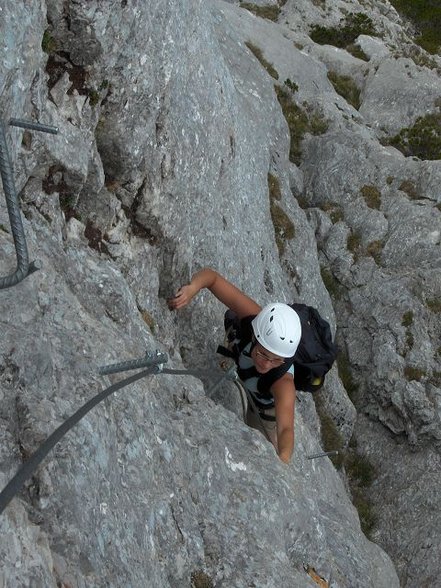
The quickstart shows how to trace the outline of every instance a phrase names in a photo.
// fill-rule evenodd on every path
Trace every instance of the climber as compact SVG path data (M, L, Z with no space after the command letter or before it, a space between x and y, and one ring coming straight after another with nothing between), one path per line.
M285 303L272 303L263 308L214 270L206 268L194 274L190 283L179 288L175 296L168 301L170 310L179 310L188 304L202 288L208 288L214 296L235 313L241 321L244 333L248 330L249 340L242 350L238 360L238 373L242 383L253 400L252 406L248 403L246 424L263 432L262 427L273 444L280 459L286 463L290 462L294 447L294 414L296 394L292 361L301 337L301 324L298 314ZM269 387L265 387L265 379L271 382ZM259 413L255 414L255 408Z

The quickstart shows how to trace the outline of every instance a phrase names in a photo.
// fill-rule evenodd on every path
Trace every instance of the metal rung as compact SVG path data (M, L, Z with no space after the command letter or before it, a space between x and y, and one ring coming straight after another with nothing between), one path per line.
M165 354L158 351L152 352L147 352L143 358L103 366L98 369L98 373L101 375L105 375L142 368L154 366L158 366L168 361L168 356Z
M33 130L44 132L52 134L58 134L59 128L54 126L23 120L21 119L11 118L8 123L12 126Z

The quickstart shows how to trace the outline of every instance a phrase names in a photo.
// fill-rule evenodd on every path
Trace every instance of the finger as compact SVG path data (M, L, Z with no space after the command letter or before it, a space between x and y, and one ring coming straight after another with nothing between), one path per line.
M178 308L181 308L187 305L188 303L188 299L184 297L178 301Z
M176 297L172 298L170 298L167 300L167 304L171 310L177 307L177 305L178 301Z

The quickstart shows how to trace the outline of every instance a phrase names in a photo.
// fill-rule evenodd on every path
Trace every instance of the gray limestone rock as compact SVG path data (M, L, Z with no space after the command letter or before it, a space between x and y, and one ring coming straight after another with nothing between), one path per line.
M192 575L203 572L216 585L241 586L254 581L262 585L314 586L303 568L307 564L338 586L362 586L358 579L368 577L377 585L396 582L393 568L384 553L360 533L356 514L331 464L305 459L319 448L316 433L303 420L303 402L297 416L297 460L291 467L283 466L262 436L245 426L235 415L210 401L195 378L159 374L117 393L85 417L54 449L21 494L21 501L15 499L2 515L1 549L5 582L26 586L31 570L39 585L70 584L74 586L123 585L138 585L147 577L154 586L189 584ZM105 385L96 375L96 365L141 355L143 344L152 349L155 343L139 316L132 295L120 271L76 240L50 239L51 226L43 216L35 215L32 225L25 223L30 244L44 262L44 270L20 283L21 297L12 289L3 292L2 303L10 309L5 324L8 336L1 344L3 389L7 402L2 404L2 443L7 461L3 463L2 480L6 481L20 464L19 448L23 457L30 454L74 409ZM261 558L261 552L272 553L271 559ZM16 323L26 326L26 337Z
M402 128L411 127L418 118L432 112L437 112L436 101L439 97L441 92L441 81L437 70L419 66L410 58L385 58L368 74L362 94L360 111L367 124L371 125L381 136L392 136L398 133Z
M361 49L368 58L375 61L384 59L390 56L391 51L384 42L380 39L368 36L369 35L359 35L357 38L356 43Z
M440 86L434 70L389 55L391 44L410 43L399 17L388 3L370 1L369 12L385 38L382 45L372 37L357 39L372 61L364 62L336 48L315 46L308 37L311 24L338 23L347 10L367 11L366 5L340 1L331 6L307 2L285 2L277 23L258 17L233 3L172 0L153 3L43 0L25 8L9 1L1 8L0 35L5 50L0 63L0 102L2 117L18 116L60 126L57 136L6 129L31 257L41 259L43 268L13 288L0 291L2 337L0 341L0 481L3 487L38 445L78 407L119 377L98 377L99 365L143 356L147 349L168 352L170 367L205 371L199 377L158 374L121 390L88 414L55 448L0 518L1 584L17 586L141 586L187 586L201 582L215 586L317 586L306 570L313 569L334 588L398 587L396 565L403 587L432 582L438 563L437 518L425 532L428 513L439 507L439 496L424 484L425 470L436 489L439 478L440 405L439 382L439 161L420 161L378 144L381 128L394 133L433 106ZM286 467L261 435L242 424L238 399L230 382L209 394L221 373L214 352L223 339L222 306L206 291L179 314L170 314L165 300L198 269L210 264L262 304L271 300L304 301L317 307L336 333L359 389L350 401L336 367L327 377L322 408L338 428L346 448L357 439L359 450L375 462L378 476L368 492L379 518L369 541L362 532L344 471L337 472L328 459L306 459L322 449L323 423L310 396L300 392L296 415L296 452L292 463ZM303 134L299 166L289 160L290 133L273 87L289 79L299 87L293 96L297 106L328 121L321 135ZM360 113L336 93L326 75L331 68L354 78L363 92ZM0 202L0 275L14 268L14 248L5 205ZM267 174L278 180L277 210L293 229L288 235L277 225ZM277 82L250 49L252 42L278 74ZM401 96L399 109L390 104L394 95ZM393 65L393 87L385 84Z
M380 425L361 417L358 423L357 438L369 454L379 474L370 490L372 498L378 505L378 516L383 519L383 524L374 532L373 539L384 545L388 552L393 554L402 586L421 586L421 566L424 565L424 579L429 585L435 583L439 572L439 564L434 556L441 550L439 533L440 517L437 492L439 485L440 459L439 452L430 449L423 451L410 451L400 436L392 436ZM405 553L396 547L405 543L408 547ZM419 506L423 503L427 506L423 511ZM397 492L390 492L391 487L397 488Z

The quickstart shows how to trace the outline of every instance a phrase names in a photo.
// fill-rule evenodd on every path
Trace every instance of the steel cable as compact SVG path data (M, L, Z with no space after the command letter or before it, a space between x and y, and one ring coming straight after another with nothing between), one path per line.
M37 261L29 262L28 252L19 203L13 177L12 164L9 153L6 138L4 122L0 120L0 171L15 249L16 251L17 266L14 273L0 278L0 290L13 286L41 267L41 264ZM8 124L18 127L54 134L58 134L58 128L53 126L12 118Z
M0 494L0 515L27 479L32 476L38 466L48 454L51 450L74 425L78 423L87 413L99 403L116 391L154 372L157 368L155 366L131 376L114 384L102 391L87 402L75 412L72 416L67 419L48 437L22 466Z
M25 278L29 272L29 260L28 253L19 204L12 173L12 167L5 135L5 127L2 121L0 121L0 170L10 223L14 240L17 260L17 267L14 273L4 277L0 278L0 289L2 289L13 286Z
M83 405L71 416L67 419L47 438L21 467L0 494L0 516L12 499L20 490L25 481L32 476L39 465L45 458L52 449L74 425L78 423L89 411L102 401L118 390L126 386L135 382L148 375L153 375L161 373L175 375L212 375L212 372L200 372L200 371L164 369L157 365L148 368L114 384L99 393ZM229 369L216 384L213 389L217 386L225 379L231 376L232 369Z

